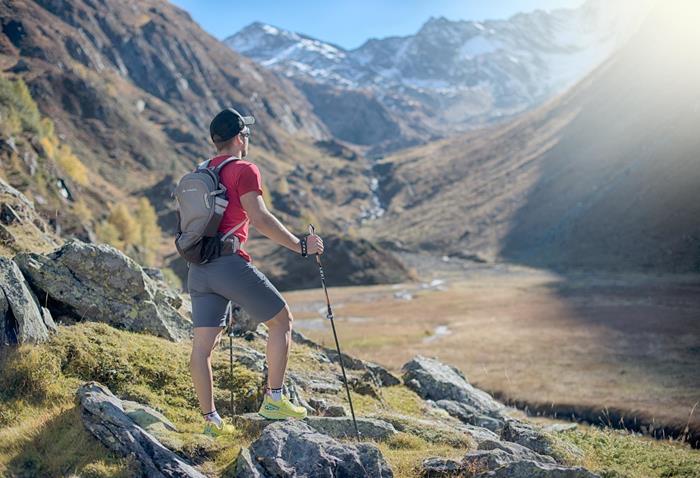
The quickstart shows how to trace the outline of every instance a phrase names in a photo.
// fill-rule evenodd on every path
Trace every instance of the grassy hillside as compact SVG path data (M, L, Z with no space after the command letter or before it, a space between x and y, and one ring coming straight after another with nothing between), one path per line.
M339 233L353 226L363 207L370 207L364 157L342 159L317 144L321 140L332 140L304 97L291 83L242 57L202 30L186 12L163 0L137 2L116 1L98 5L88 1L48 2L16 2L0 1L0 17L7 26L0 35L0 67L24 80L41 114L50 119L65 149L69 145L73 164L76 159L87 168L87 180L75 194L100 220L121 202L134 212L139 199L167 177L173 181L215 152L207 133L210 120L222 108L232 106L258 119L251 133L249 158L261 168L270 206L294 227L313 218L317 225ZM159 200L153 204L159 214L168 212L171 225L174 214L169 187L166 195L149 194ZM158 259L174 251L172 241L167 239L158 250ZM103 236L113 238L114 233L102 227Z
M33 205L28 207L6 193L1 201L17 211L26 212L25 216L5 226L15 240L0 240L0 253L10 256L16 252L28 250L47 250L42 244L51 239L60 242L62 237L74 236L86 240L99 240L119 248L141 263L150 266L156 265L163 236L157 222L157 213L147 197L129 198L122 194L115 195L105 208L100 207L93 194L93 188L105 187L105 181L93 170L87 167L55 130L54 122L41 113L27 86L21 77L10 75L0 77L0 143L4 145L0 150L3 167L0 171L0 178L25 195Z
M165 414L180 430L172 436L169 445L196 463L210 476L226 476L241 446L249 444L254 437L243 432L215 441L199 434L202 426L187 368L190 343L176 344L158 338L116 330L104 324L83 323L70 326L63 326L48 344L5 349L0 354L0 473L4 476L59 476L128 477L133 469L128 461L112 455L83 428L74 399L75 390L85 380L97 380L109 386L116 395L148 404ZM700 453L677 445L650 440L619 432L589 428L562 434L565 440L578 444L586 455L577 461L603 473L608 477L696 477L700 468ZM471 446L469 441L436 432L430 435L424 430L418 434L403 433L379 445L398 477L415 477L421 460L430 456L460 457ZM262 377L241 366L236 366L233 380L229 377L226 350L215 351L213 362L217 406L226 416L228 412L228 388L233 387L237 411L257 409ZM358 415L405 415L426 418L425 406L415 394L401 385L383 389L384 403L364 395L352 395ZM328 366L317 362L308 347L294 344L289 370L296 372ZM244 343L262 351L265 343L258 340ZM342 402L343 391L336 398Z

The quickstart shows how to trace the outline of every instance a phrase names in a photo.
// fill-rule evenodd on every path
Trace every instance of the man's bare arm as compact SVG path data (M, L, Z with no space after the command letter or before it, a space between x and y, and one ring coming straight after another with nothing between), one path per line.
M257 191L253 191L240 196L241 203L249 218L251 224L261 233L275 242L295 252L300 253L299 239L295 236L267 209L262 197Z

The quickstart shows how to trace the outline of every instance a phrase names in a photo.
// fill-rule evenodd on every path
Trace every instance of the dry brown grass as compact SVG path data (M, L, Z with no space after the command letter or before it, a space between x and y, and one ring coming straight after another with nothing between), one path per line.
M698 280L631 277L624 279L578 278L567 281L551 274L521 270L517 273L500 273L485 269L449 284L447 290L423 289L417 285L334 288L329 292L337 318L336 325L344 352L383 364L396 371L416 354L435 356L462 369L473 383L506 399L517 399L533 404L572 404L597 408L616 408L655 418L657 422L690 424L697 430L700 426L700 416L688 417L693 405L700 400L700 374L697 367L700 350L700 328L698 323L700 304ZM297 320L297 329L328 346L334 347L330 326L321 319L318 311L324 304L321 290L286 293ZM414 296L413 300L399 300L393 293L408 289ZM429 339L438 326L447 326L451 334Z

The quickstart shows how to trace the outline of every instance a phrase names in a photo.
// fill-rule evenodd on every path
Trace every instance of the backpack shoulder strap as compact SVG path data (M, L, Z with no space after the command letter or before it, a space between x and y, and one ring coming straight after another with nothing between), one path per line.
M237 158L232 156L223 161L217 166L214 168L214 172L219 176L220 172L223 168L223 167L232 162L239 160L241 158Z
M211 161L211 159L209 159L207 160L203 161L197 165L197 170L203 169L207 169Z

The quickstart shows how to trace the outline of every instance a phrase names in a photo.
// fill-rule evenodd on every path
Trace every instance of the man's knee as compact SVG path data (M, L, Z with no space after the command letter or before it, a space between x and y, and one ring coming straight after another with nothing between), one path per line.
M293 325L293 316L290 310L288 305L285 305L273 318L266 322L267 327L280 327L288 329L292 330L291 329Z
M203 361L209 359L212 353L212 349L202 346L193 346L191 353L190 359L190 363L197 361Z
M221 331L213 338L212 342L210 337L203 340L197 340L197 338L194 339L191 355L191 360L206 360L210 358L213 351L219 344L221 339Z

